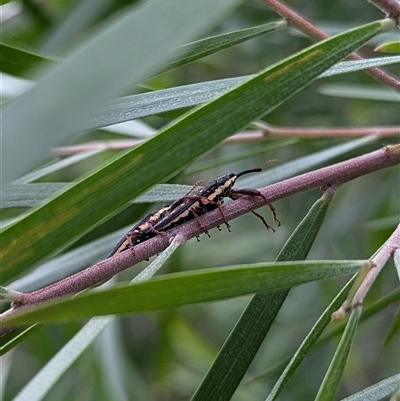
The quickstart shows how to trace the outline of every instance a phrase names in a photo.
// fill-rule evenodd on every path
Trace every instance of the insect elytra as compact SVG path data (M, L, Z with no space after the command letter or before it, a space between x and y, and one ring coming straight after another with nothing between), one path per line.
M163 207L155 211L148 214L130 229L126 235L120 240L108 255L107 258L109 258L114 255L122 252L156 235L156 231L149 231L149 227L150 227L154 224L168 212L171 206L165 205Z

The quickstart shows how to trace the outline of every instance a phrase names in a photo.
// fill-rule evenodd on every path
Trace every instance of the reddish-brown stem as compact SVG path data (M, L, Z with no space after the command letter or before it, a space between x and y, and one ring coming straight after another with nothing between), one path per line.
M251 138L254 140L258 139L262 136L287 137L315 138L332 137L344 137L342 138L357 137L371 135L375 135L378 137L395 137L400 135L400 126L390 126L386 127L382 126L358 127L335 127L331 128L317 127L280 127L264 123L265 122L260 122L256 125L261 128L261 131L244 131L233 136L229 139L238 141L239 139L248 140Z
M381 126L359 127L339 127L335 128L313 127L280 127L267 124L262 123L262 130L244 131L227 138L224 143L250 142L254 141L258 142L266 139L266 136L284 136L309 138L332 137L347 137L345 138L365 136L374 134L380 137L395 137L400 135L400 126ZM53 153L58 156L63 157L71 156L84 151L89 151L105 149L110 149L121 150L131 148L142 143L142 140L121 140L111 141L96 141L69 146L54 148Z
M280 0L263 0L263 2L285 19L289 24L305 34L319 41L328 38L328 35L313 25L297 12L283 4ZM400 91L400 81L378 68L372 68L364 72L378 80L387 86L397 91ZM386 12L390 17L395 19L398 21L400 10L400 4L393 0L369 0L373 3ZM361 60L362 58L357 53L353 53L347 58L351 60Z
M26 305L31 305L58 297L79 292L110 278L117 273L135 264L163 251L169 244L169 238L180 234L185 241L223 223L225 219L230 220L265 205L265 200L261 197L244 196L230 204L223 207L223 218L218 209L198 217L198 221L192 221L170 230L167 235L161 235L144 242L134 247L134 251L125 251L71 276L44 288L24 295L21 304L4 313L3 316L11 314L17 309ZM272 202L308 189L331 186L336 187L345 182L380 169L395 165L400 163L400 144L385 147L380 150L304 174L280 182L260 189L259 190L268 200ZM0 330L1 334L7 330ZM202 225L200 229L198 222Z
M332 320L338 320L342 319L350 313L354 309L361 307L366 296L372 286L389 259L394 256L396 250L400 249L400 223L393 233L368 263L365 264L358 274L356 281L347 299L338 310L332 314Z
M385 243L379 250L371 260L372 264L371 268L364 279L353 298L352 303L352 308L362 305L365 297L381 271L387 262L393 255L396 249L400 249L400 225L398 225L396 229Z
M388 17L395 19L398 23L400 16L400 3L396 0L367 0L386 13Z

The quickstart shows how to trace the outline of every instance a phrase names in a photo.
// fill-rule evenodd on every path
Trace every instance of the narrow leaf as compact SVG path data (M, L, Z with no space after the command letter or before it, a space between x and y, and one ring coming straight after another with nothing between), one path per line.
M393 41L395 42L390 42L382 44L378 46L373 50L376 52L386 53L399 54L400 52L400 41Z
M332 278L353 273L359 269L364 261L310 261L308 262L292 262L270 263L220 268L175 274L155 278L150 281L134 285L119 285L111 289L81 294L69 299L60 299L32 307L23 309L2 319L2 326L27 324L50 321L63 321L79 319L98 315L128 313L156 310L176 307L194 303L219 300L243 295L256 292L286 288L312 281Z
M387 331L387 333L384 340L383 346L387 348L388 345L399 332L400 330L400 309L398 309Z
M351 311L350 317L348 321L344 332L330 365L317 394L315 401L333 401L347 360L357 327L362 308L360 307Z
M217 22L230 10L239 3L239 0L222 0L215 2L204 0L189 2L182 0L149 0L135 7L131 7L93 33L91 38L77 49L62 63L43 73L39 83L31 90L8 103L2 110L2 172L4 183L16 178L43 155L43 144L53 146L66 140L73 134L83 129L86 121L90 119L113 98L121 94L128 85L136 84L146 78L162 64L168 61L177 47L190 41ZM179 25L179 36L175 33Z
M164 70L175 68L186 64L204 57L230 47L234 45L255 37L281 29L287 26L286 20L262 25L256 27L248 28L211 37L188 44L181 47L182 55L162 68Z
M283 389L298 367L314 346L322 333L331 321L332 313L338 309L342 305L346 298L346 297L354 282L354 278L348 282L325 310L305 338L289 362L271 391L266 400L267 401L275 401Z
M70 184L65 183L39 183L37 184L26 184L22 185L8 184L2 186L2 191L0 195L0 203L2 209L9 208L26 208L35 206L53 196L57 193L67 189ZM133 200L132 203L144 203L167 202L171 202L187 193L193 187L189 185L167 184L161 184L152 188L148 191Z
M0 43L0 61L1 71L15 76L23 76L30 70L44 63L53 63L55 60L49 57L47 57L25 50L17 48L13 46L2 43Z
M0 356L4 355L11 350L28 337L37 331L41 326L36 324L26 328L15 328L10 332L5 334L0 337Z
M193 396L192 401L229 400L234 393L273 323L289 291L289 289L266 293L255 294L221 349L216 359ZM301 260L305 259L315 239L327 210L329 199L323 198L316 202L285 244L275 261Z
M381 401L395 392L398 387L400 380L400 373L387 378L357 393L343 399L340 401ZM393 401L398 401L394 399L393 399Z
M88 122L87 129L94 129L147 116L160 114L175 110L183 109L199 105L212 100L238 85L245 82L253 76L242 76L187 85L160 90L147 93L128 96L119 98L112 101L101 113L97 114L93 120ZM400 63L400 57L396 56L365 60L342 62L329 69L318 77L321 78L333 76L365 70L371 68Z

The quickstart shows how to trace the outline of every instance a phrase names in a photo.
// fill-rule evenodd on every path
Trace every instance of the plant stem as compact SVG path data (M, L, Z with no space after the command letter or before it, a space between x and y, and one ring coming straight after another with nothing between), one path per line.
M368 292L383 268L386 264L390 257L394 255L395 250L400 248L400 223L395 230L389 238L381 248L375 255L371 260L372 264L372 268L368 272L355 294L352 301L352 308L356 307L362 304Z
M280 0L263 0L263 2L285 19L288 23L290 25L307 35L319 41L326 39L329 36L313 25L297 12L283 4ZM400 92L400 81L385 72L379 68L370 68L366 73L392 89ZM368 0L381 9L388 13L389 17L393 18L398 22L400 11L400 4L394 0ZM357 53L353 53L347 58L351 60L361 60L362 58Z
M167 232L168 235L159 235L111 258L102 261L82 271L48 286L30 293L24 294L23 300L17 305L0 316L11 314L16 310L27 305L31 305L62 296L74 294L109 279L114 275L141 261L161 252L169 246L170 239L179 234L182 242L199 235L205 231L224 223L224 219L219 210L214 210ZM400 144L387 146L376 151L342 162L288 179L259 189L268 200L272 202L303 191L314 188L331 186L336 187L345 182L377 170L395 165L400 163ZM244 196L228 205L222 207L225 220L230 220L265 205L265 201L261 197L249 196ZM0 334L8 330L1 329Z
M264 122L257 122L256 125L263 129L255 130L243 131L231 136L224 141L225 144L241 143L246 142L259 142L265 140L270 136L277 137L284 137L288 136L292 137L311 138L339 137L345 138L365 136L374 134L380 137L398 137L400 134L400 126L379 126L357 127L334 127L330 128L318 127L280 127L268 124ZM139 145L145 141L130 139L127 140L96 141L75 145L53 148L52 152L55 156L66 157L85 151L92 151L104 149L124 150Z

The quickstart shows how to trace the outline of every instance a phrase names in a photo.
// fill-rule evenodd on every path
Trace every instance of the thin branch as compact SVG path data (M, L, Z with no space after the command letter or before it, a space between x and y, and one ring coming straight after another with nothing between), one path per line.
M363 303L365 297L378 276L383 268L391 257L393 257L395 250L400 248L400 223L396 229L382 247L371 260L372 264L372 267L369 271L353 297L352 308L359 306Z
M255 136L255 133L263 134L264 136L285 137L289 136L294 137L308 138L341 137L349 138L350 137L357 137L371 135L375 135L379 137L396 137L400 135L400 126L380 126L358 127L334 127L330 128L318 127L279 127L261 122L257 122L256 125L263 130L261 132L255 131L247 131ZM232 137L238 140L240 133ZM247 132L243 132L242 134L247 134Z
M279 0L263 0L263 2L281 16L292 26L307 35L319 41L326 39L329 36L313 25L302 16L285 5ZM379 68L372 68L364 72L378 80L390 88L400 92L400 81L385 72ZM400 11L400 4L394 0L368 0L380 8L386 11L390 17L396 19L397 22ZM363 60L357 53L353 53L347 58L351 60Z
M337 321L342 319L350 313L354 309L361 307L366 296L372 286L389 259L389 258L393 257L396 250L400 249L400 223L389 238L373 257L371 258L369 262L364 265L358 274L355 282L346 300L337 311L332 314L332 320Z
M372 4L373 4L378 8L386 13L388 17L392 18L397 21L397 24L399 22L400 14L400 3L396 0L367 0Z
M195 220L182 225L167 232L168 235L159 235L111 258L100 262L93 266L42 289L26 294L22 302L3 314L3 316L11 314L16 310L27 305L31 305L65 295L74 294L108 279L117 273L122 271L135 264L163 251L169 245L170 239L179 234L183 242L203 233L204 231L223 224L224 219L218 209L198 217L198 222ZM309 189L321 187L338 186L343 183L371 172L395 165L400 163L400 144L385 147L380 150L339 163L291 178L275 184L260 188L261 193L272 202ZM224 218L230 220L265 205L265 201L260 197L253 197L245 196L223 207Z
M264 140L271 136L276 137L290 136L291 137L313 138L334 137L343 137L347 138L371 135L376 135L379 137L396 137L400 135L400 126L380 126L358 127L334 127L330 128L318 127L280 127L268 124L264 122L255 123L263 130L255 130L243 131L231 136L224 141L225 144L231 144L247 142L259 142ZM126 140L95 141L76 145L53 148L52 153L57 156L66 157L85 151L90 151L106 149L121 150L132 148L144 142L144 140L127 139Z

